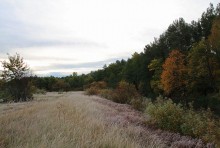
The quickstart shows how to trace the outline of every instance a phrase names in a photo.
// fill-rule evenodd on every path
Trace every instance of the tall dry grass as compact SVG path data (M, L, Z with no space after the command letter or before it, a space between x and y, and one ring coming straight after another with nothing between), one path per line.
M88 96L84 96L81 92L79 93L70 92L61 94L55 93L47 93L47 95L35 95L35 101L25 103L8 104L0 105L0 147L19 148L28 148L32 147L43 148L57 148L90 147L103 147L107 148L116 147L122 148L124 147L128 148L145 147L164 147L165 145L161 143L161 141L154 137L147 135L145 139L141 141L139 127L129 125L124 127L119 124L112 123L105 119L106 114L103 112L106 110L111 110L111 109L95 101ZM114 110L112 112L114 115Z

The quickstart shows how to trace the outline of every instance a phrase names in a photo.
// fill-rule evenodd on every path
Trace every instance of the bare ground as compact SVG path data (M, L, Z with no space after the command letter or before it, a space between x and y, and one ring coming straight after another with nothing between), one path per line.
M34 101L25 103L0 104L0 147L79 147L158 147L180 147L187 148L193 147L199 148L206 147L215 147L211 144L205 144L200 140L173 133L165 132L146 125L147 115L141 113L133 109L128 105L122 104L118 104L108 100L95 96L86 96L81 92L69 92L64 94L52 93L47 93L47 95L36 95Z

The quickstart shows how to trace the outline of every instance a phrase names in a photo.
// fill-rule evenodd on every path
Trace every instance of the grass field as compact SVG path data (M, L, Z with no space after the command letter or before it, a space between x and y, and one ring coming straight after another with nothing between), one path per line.
M179 135L150 128L145 125L145 121L147 117L136 111L127 105L119 104L94 96L92 97L83 95L83 92L70 92L61 94L55 93L48 93L45 95L36 95L34 101L23 103L0 104L0 147L19 148L68 148L79 147L88 148L92 147L103 148L113 148L117 147L120 148L159 147L178 147L182 144L194 145L204 145L201 141L187 137L183 137Z

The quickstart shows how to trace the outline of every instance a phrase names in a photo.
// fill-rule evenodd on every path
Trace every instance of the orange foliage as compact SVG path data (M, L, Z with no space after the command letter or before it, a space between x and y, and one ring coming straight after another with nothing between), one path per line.
M186 76L187 71L185 63L185 56L178 50L174 50L168 55L170 56L166 59L164 64L163 65L163 71L161 75L161 83L162 83L165 94L169 95L175 91L178 91L180 94L184 88L186 84L185 76Z

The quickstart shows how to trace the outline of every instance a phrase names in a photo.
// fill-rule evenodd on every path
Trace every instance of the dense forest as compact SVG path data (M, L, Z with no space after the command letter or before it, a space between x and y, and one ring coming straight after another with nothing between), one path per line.
M217 113L220 113L220 98L219 94L220 84L220 3L215 7L211 3L206 11L202 13L201 18L188 24L183 18L176 19L157 39L156 37L152 43L146 45L143 52L139 53L135 53L127 60L117 61L108 65L104 65L102 69L95 71L93 71L88 74L77 75L74 71L72 75L60 78L52 77L33 77L33 82L36 87L47 91L59 91L82 90L84 89L93 82L103 81L106 82L108 87L113 89L117 87L120 81L125 81L135 86L139 93L146 97L153 99L160 95L171 98L176 102L180 102L186 104L193 101L196 108L207 108L209 107Z

